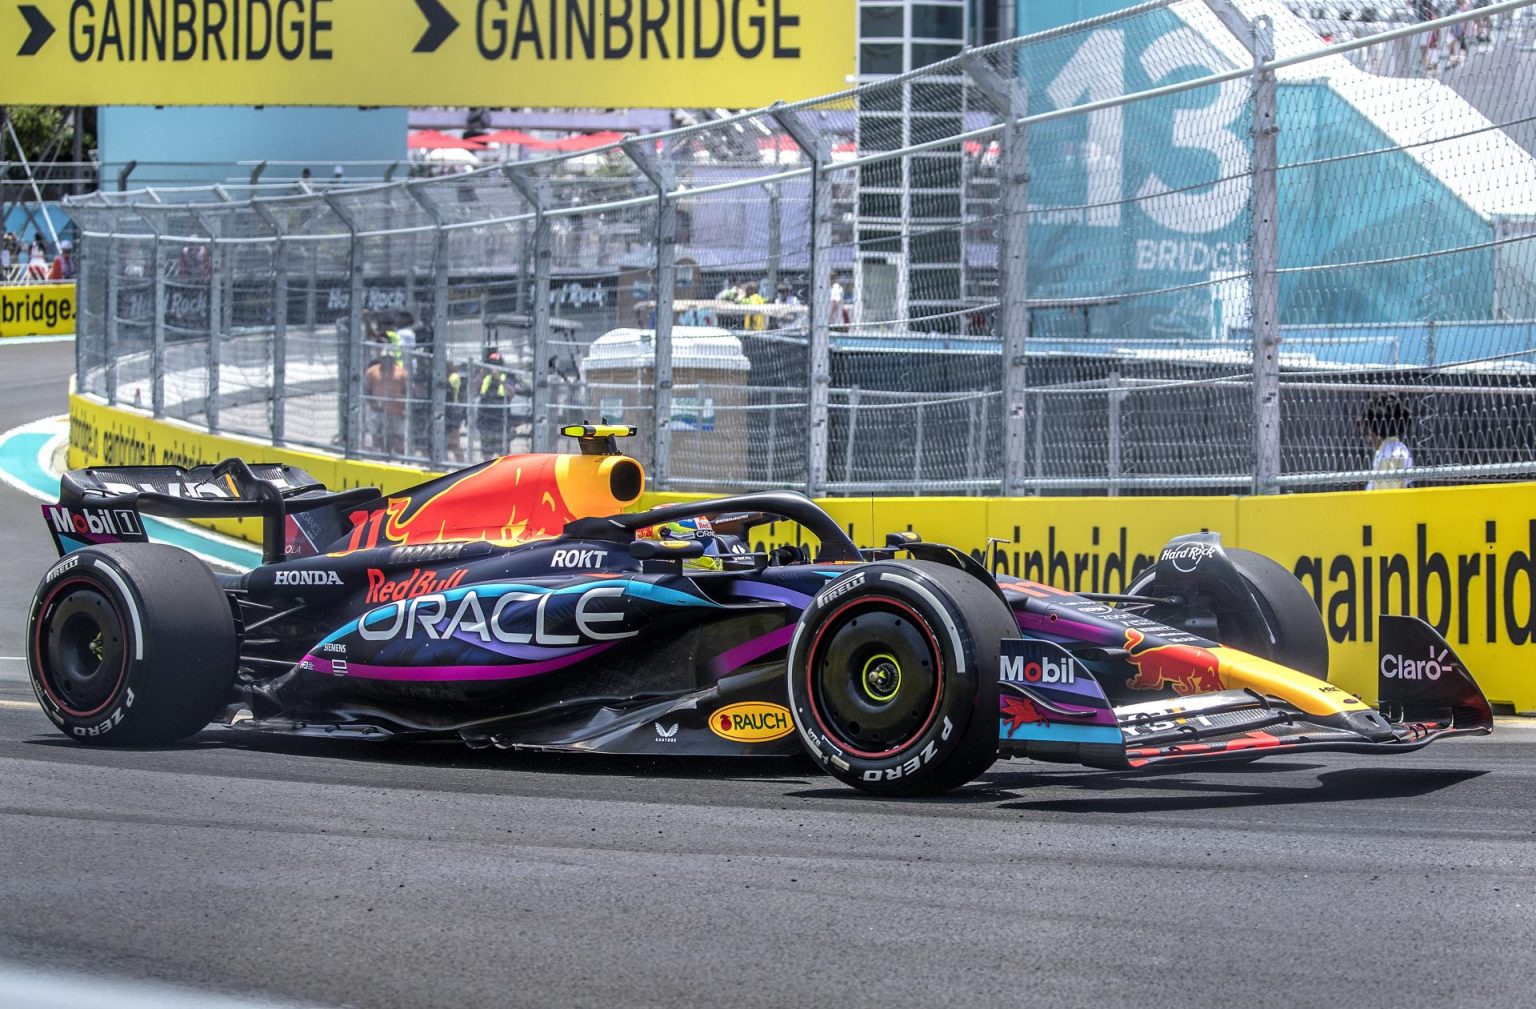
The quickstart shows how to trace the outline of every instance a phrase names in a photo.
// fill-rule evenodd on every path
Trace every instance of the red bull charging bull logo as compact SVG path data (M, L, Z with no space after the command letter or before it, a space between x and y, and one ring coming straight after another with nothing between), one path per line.
M476 470L427 484L408 494L388 498L385 509L353 514L354 528L346 550L366 549L382 545L414 545L456 540L484 540L504 545L558 537L567 523L577 518L617 513L625 502L612 496L610 467L631 461L617 455L605 457L537 454L501 457Z
M1134 628L1126 628L1124 646L1129 653L1128 660L1136 669L1136 674L1125 682L1128 688L1138 690L1154 690L1170 687L1181 696L1224 690L1219 673L1220 661L1214 653L1204 648L1186 644L1173 644L1145 647L1146 636Z

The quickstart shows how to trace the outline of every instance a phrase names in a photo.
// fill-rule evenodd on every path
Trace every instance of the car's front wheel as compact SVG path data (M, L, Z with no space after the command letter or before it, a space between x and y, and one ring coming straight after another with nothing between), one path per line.
M28 624L28 668L35 693L47 716L65 733L81 743L128 745L166 744L188 737L208 724L228 700L238 659L234 619L227 598L206 566L187 552L158 543L90 547L71 553L47 571L34 596Z
M998 666L1002 640L1019 636L1011 611L992 589L962 570L927 561L889 562L860 566L822 590L805 611L790 647L786 684L795 722L810 753L833 776L860 789L881 794L932 794L964 784L985 770L996 759L998 723Z

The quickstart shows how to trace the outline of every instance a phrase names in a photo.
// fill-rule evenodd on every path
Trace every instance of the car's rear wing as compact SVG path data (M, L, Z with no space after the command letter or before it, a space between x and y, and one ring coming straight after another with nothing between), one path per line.
M339 535L344 508L379 498L378 489L366 486L334 494L303 469L279 464L249 464L238 458L190 469L174 466L98 467L67 471L62 478L59 504L43 506L44 516L60 554L98 543L146 541L142 515L177 519L258 518L263 522L263 563L279 563L288 558L312 555Z

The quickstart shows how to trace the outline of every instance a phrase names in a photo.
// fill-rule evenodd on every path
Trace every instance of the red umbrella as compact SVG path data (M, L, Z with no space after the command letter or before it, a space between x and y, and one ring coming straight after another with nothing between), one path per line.
M483 149L484 145L477 140L453 137L434 130L425 130L408 134L407 146L411 149L454 149L478 151Z
M553 143L553 149L566 152L582 151L613 144L625 139L625 134L613 131L601 131L593 134L578 134L567 137Z
M477 139L482 143L512 145L541 150L553 149L553 142L541 139L518 130L501 130L483 135Z

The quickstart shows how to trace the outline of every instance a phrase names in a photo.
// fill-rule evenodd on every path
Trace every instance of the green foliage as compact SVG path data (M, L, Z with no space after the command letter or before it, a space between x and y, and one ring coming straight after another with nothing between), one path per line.
M6 109L27 158L34 161L40 160L53 147L52 161L68 161L71 156L74 129L71 120L71 106L10 106ZM5 160L17 161L17 155L10 137L7 133L4 142ZM87 150L95 146L95 138L87 132L83 137L83 147Z

